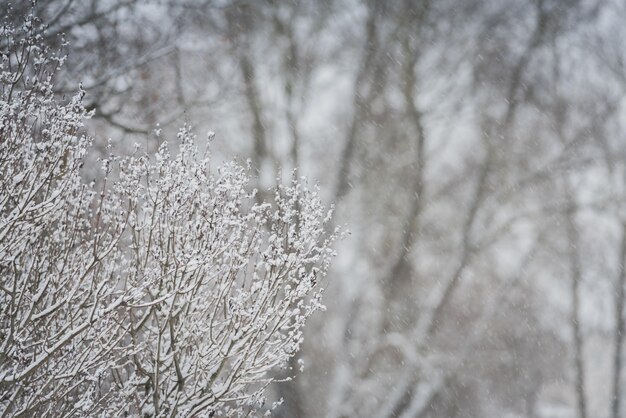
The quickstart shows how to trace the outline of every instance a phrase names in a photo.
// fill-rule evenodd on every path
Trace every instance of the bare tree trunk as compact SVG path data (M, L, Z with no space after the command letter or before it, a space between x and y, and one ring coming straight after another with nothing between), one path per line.
M520 101L520 97L517 97L522 82L523 74L528 65L535 50L542 44L546 27L546 22L548 17L544 9L543 0L537 0L535 4L537 13L537 18L536 26L529 42L524 51L513 68L506 99L508 104L504 119L504 126L508 128L513 122L517 107Z
M578 252L579 236L575 219L576 214L576 210L571 191L568 186L568 193L569 206L566 213L566 221L571 275L571 296L572 300L571 321L573 327L574 339L575 386L577 400L578 418L587 418L586 410L584 364L583 355L583 340L579 317L580 296L579 289L582 276L580 261L580 256Z
M267 152L265 133L265 127L263 123L261 114L262 110L256 85L256 77L254 68L247 54L242 52L240 56L240 67L245 88L245 94L253 119L253 125L252 130L254 142L253 162L256 170L261 170L263 160L266 156Z
M622 238L620 254L620 264L619 275L616 287L616 295L615 306L616 324L614 338L613 384L613 389L611 409L611 418L620 418L621 373L622 365L622 358L623 336L625 326L623 313L624 309L624 303L625 293L624 288L626 280L626 268L625 264L626 256L626 222L622 226Z
M488 186L487 180L492 168L493 160L493 146L489 139L485 137L484 142L487 148L487 153L485 160L480 168L476 189L468 210L463 227L462 246L461 258L458 266L451 277L446 283L441 295L430 313L426 315L422 325L419 327L421 335L423 329L425 337L434 335L441 323L442 318L447 306L451 303L452 296L460 281L462 274L469 263L471 259L472 253L475 249L471 237L472 229L476 220L478 211L485 198Z
M353 97L353 109L354 113L347 134L346 143L342 152L339 166L338 179L333 201L337 204L348 192L350 188L349 176L350 172L350 168L355 150L360 125L368 113L368 109L374 93L363 94L363 85L366 81L367 77L373 72L374 62L379 48L377 22L378 15L380 12L381 2L377 0L373 0L368 4L369 14L365 24L365 41L363 53L356 77L354 86ZM383 82L377 86L373 86L372 90L376 91L382 88Z
M419 219L422 211L425 185L424 176L426 162L425 151L426 140L423 119L423 115L416 102L417 88L416 67L420 53L417 48L411 45L407 35L403 40L403 50L406 60L403 64L403 88L404 98L407 115L413 126L414 144L414 158L415 172L412 181L412 194L406 216L403 222L403 231L397 257L393 265L382 280L387 306L384 324L384 332L392 330L399 331L403 328L413 327L416 316L415 296L411 293L415 283L410 262L408 258L417 240L419 233ZM399 316L406 317L407 321L402 324L395 319ZM402 310L404 314L400 314L394 305Z

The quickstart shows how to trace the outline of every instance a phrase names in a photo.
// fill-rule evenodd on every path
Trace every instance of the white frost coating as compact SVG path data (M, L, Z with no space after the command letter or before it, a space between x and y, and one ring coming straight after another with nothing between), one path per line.
M267 413L263 392L272 379L269 371L284 364L299 349L305 319L321 307L319 283L335 253L329 248L337 235L325 233L330 216L315 192L295 181L276 190L272 202L255 204L245 169L231 162L212 174L208 157L199 153L189 128L179 131L180 152L172 156L164 143L154 159L146 155L102 160L104 175L98 186L87 186L79 175L90 140L78 134L87 115L79 95L64 105L54 100L48 69L63 58L38 45L39 24L29 17L27 29L4 28L2 35L15 48L25 48L32 58L31 65L1 66L0 145L0 415L54 416L232 416ZM119 172L119 179L114 181L111 172Z

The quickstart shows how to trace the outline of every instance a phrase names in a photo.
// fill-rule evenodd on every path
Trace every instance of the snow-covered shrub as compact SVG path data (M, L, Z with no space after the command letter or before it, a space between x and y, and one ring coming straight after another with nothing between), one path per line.
M84 120L89 116L81 103L82 93L63 104L53 97L52 84L54 70L64 59L40 45L41 28L31 16L21 28L3 27L0 112L0 416L236 416L265 411L263 391L272 380L271 369L285 364L299 347L306 318L321 306L319 280L326 274L333 252L330 247L337 234L326 234L329 215L316 193L297 182L278 188L271 203L257 204L248 183L247 170L234 163L212 168L208 153L200 153L188 128L179 132L180 151L172 156L164 144L155 156L140 155L102 160L103 179L86 185L80 174L91 140L80 133Z

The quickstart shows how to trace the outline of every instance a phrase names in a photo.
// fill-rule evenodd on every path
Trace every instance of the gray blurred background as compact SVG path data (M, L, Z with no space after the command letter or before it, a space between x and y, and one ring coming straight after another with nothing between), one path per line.
M626 390L622 362L626 241L626 3L619 0L323 0L319 1L165 0L38 0L35 11L49 26L45 36L49 44L61 44L60 33L69 41L67 62L55 81L59 95L70 96L82 82L87 106L95 112L86 130L95 138L94 159L111 138L117 153L131 151L135 143L152 153L159 145L154 129L175 146L177 129L191 124L204 148L209 130L217 133L210 147L215 159L249 159L261 189L289 180L293 168L319 185L325 201L336 205L335 223L347 226L352 234L338 245L338 257L324 286L327 309L308 324L304 345L289 370L275 372L285 377L304 367L294 380L274 385L271 396L285 400L275 414L280 417L626 417ZM0 1L0 12L29 13L30 1Z

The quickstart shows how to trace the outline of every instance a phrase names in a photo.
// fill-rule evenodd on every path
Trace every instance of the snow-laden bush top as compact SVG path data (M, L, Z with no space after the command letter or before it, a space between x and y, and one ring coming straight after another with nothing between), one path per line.
M277 188L273 202L256 204L245 169L233 162L211 171L208 154L200 154L187 127L179 132L180 151L172 156L164 144L155 156L140 155L102 160L104 176L97 186L84 184L80 172L91 140L79 133L87 114L81 102L82 93L63 105L52 94L53 68L64 60L40 44L38 23L31 16L20 29L5 25L2 34L0 121L0 416L233 416L268 411L272 406L262 407L264 390L272 380L270 370L285 363L298 350L306 317L321 307L319 281L326 274L333 251L329 247L337 234L325 234L330 217L316 190L309 190L297 182ZM119 176L110 175L114 166Z

